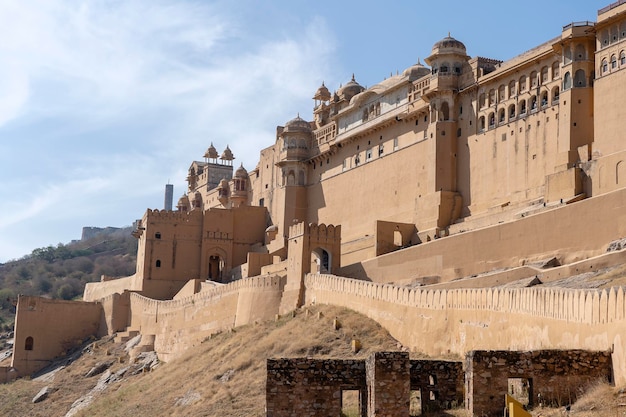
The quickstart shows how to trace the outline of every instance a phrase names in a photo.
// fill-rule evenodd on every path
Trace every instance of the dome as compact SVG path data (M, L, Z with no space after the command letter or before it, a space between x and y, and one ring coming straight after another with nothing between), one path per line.
M422 65L418 58L418 62L412 66L403 71L403 76L408 76L411 82L431 73L431 70Z
M227 145L226 149L223 152L220 158L220 159L225 160L231 160L235 159L232 152Z
M204 158L217 159L219 155L218 154L216 149L213 144L212 142L210 146L207 150L204 155Z
M322 82L322 84L317 90L313 98L313 99L317 100L326 101L330 100L331 96L331 95L328 89L324 84L324 82Z
M340 99L344 99L349 100L356 95L361 92L365 90L365 88L356 82L353 74L351 80L345 85L338 90L338 94Z
M465 45L461 42L452 37L448 33L448 36L435 43L432 48L432 55L439 53L450 52L457 53L466 54L466 49Z
M304 132L310 132L311 128L310 123L303 119L298 115L297 117L289 121L285 124L284 131L287 132L293 132L297 131Z
M248 178L248 173L246 169L245 169L242 164L236 171L234 176L236 177L234 178Z

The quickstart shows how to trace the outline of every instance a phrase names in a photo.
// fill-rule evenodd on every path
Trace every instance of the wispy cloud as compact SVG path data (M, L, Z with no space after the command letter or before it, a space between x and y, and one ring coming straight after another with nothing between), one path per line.
M324 74L328 74L334 42L324 21L316 17L297 30L277 32L266 29L263 37L254 37L256 28L241 20L234 4L178 0L139 0L135 1L71 0L5 0L0 3L0 58L0 177L0 261L20 255L20 251L77 236L82 225L128 224L146 207L161 204L162 185L168 178L182 186L182 171L193 158L199 158L212 140L219 149L228 144L249 169L257 162L259 148L272 144L275 125L283 123L300 111L310 111L312 93ZM22 246L14 243L18 234Z

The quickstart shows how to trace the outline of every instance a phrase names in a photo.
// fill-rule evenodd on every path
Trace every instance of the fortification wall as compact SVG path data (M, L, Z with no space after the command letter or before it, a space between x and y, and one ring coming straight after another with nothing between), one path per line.
M376 282L386 282L432 276L440 276L443 282L454 279L503 268L520 266L522 261L565 254L562 264L597 255L605 251L607 243L626 236L626 188L609 194L599 196L506 223L443 238L377 257L349 267L342 268L342 275L358 278L368 278ZM610 223L600 219L611 219Z
M278 277L266 276L245 279L237 281L183 298L166 301L153 300L136 293L130 293L129 328L138 330L145 335L156 335L155 350L163 360L169 360L189 348L198 344L210 335L259 320L273 319L278 312L284 281Z
M142 278L136 274L130 276L106 281L86 283L83 298L84 301L97 301L115 293L122 293L126 290L133 291L142 291Z
M54 300L37 297L19 296L16 314L13 356L11 366L15 368L20 376L29 375L47 365L54 358L62 355L81 344L86 337L97 336L103 309L101 304L93 302L85 302Z
M611 350L616 384L626 384L626 344L621 340L626 329L625 293L622 287L606 290L578 290L545 288L495 289L420 290L324 275L306 275L305 280L306 303L322 303L348 307L377 321L407 348L434 356L452 353L462 355L472 350L511 350L578 349L601 351Z

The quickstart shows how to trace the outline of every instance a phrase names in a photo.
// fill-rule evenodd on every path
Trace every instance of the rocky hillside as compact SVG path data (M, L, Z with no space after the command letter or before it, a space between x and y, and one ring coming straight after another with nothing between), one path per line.
M0 264L0 332L12 329L14 314L14 304L18 294L42 296L51 298L72 299L82 295L85 283L99 280L101 275L118 276L132 275L135 271L137 241L131 234L131 227L119 229L104 229L104 233L96 233L87 239L67 244L61 244L36 249L21 259Z

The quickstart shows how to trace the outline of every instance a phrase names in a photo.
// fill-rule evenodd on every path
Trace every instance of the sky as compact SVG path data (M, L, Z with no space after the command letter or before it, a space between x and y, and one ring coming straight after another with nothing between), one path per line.
M165 183L174 184L174 204L184 192L187 169L193 160L199 160L212 142L220 153L228 144L235 156L235 164L254 170L260 150L274 143L276 127L297 116L312 120L313 94L323 81L332 92L354 74L360 85L371 86L429 56L433 44L450 33L466 45L468 55L507 60L559 35L563 26L573 21L596 20L598 10L610 1L573 0L509 2L486 0L453 0L431 3L415 0L360 1L324 0L0 0L0 213L0 263L27 255L34 249L80 239L82 227L129 226L149 208L163 209Z

